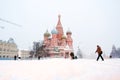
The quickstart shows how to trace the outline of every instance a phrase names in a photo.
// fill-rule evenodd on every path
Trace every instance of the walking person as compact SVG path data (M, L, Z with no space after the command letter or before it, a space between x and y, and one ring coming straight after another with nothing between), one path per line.
M97 46L97 51L96 49L95 54L97 52L98 53L97 62L99 59L100 56L103 62L104 60L102 56L102 52L103 53L101 48L98 44Z

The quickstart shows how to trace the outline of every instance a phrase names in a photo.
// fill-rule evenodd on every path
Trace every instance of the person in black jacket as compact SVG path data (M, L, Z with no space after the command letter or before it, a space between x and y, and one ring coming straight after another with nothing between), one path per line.
M97 62L99 59L100 56L103 62L104 60L102 56L102 52L103 53L101 48L98 44L97 46L97 51L96 49L95 54L97 52L98 53Z
M17 56L15 54L14 59L15 60L17 60Z
M70 54L71 59L74 59L74 53L72 51Z

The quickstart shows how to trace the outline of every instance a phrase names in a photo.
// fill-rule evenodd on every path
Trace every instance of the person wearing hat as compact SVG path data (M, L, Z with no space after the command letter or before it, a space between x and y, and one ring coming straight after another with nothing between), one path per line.
M104 60L102 56L102 52L103 53L101 48L98 44L97 46L97 51L96 49L95 54L97 52L98 53L97 62L99 59L100 56L103 62Z

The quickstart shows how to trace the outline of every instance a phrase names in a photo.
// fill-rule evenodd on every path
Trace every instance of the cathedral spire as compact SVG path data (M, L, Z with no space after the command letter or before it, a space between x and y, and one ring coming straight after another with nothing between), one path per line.
M58 16L58 22L56 27L62 27L60 19L61 17L60 13Z
M61 19L61 15L59 13L58 18L58 22L56 26L57 32L58 30L57 38L60 40L62 38L63 34L64 34L62 25L60 19Z

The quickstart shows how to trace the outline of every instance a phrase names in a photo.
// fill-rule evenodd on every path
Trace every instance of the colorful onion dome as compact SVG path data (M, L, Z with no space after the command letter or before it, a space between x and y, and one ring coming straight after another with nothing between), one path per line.
M45 37L50 37L50 32L49 34L48 29L44 34Z
M51 32L53 34L58 34L58 32L55 27Z
M60 38L62 39L66 39L66 36L64 35Z
M67 32L65 33L67 34L72 34L72 33L69 28Z

